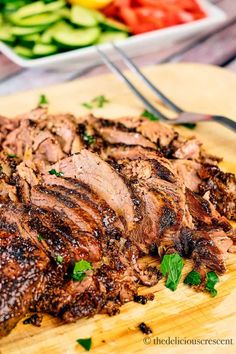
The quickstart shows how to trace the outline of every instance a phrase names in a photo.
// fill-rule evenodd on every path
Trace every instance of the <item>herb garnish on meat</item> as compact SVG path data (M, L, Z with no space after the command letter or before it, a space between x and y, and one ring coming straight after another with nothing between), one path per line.
M140 115L143 117L145 117L152 121L158 121L160 120L159 117L156 116L147 110L144 110L142 114Z
M82 339L83 338L79 339L76 340L78 344L79 344L87 351L89 351L91 348L92 343L92 339L90 338L84 338Z
M206 280L205 289L210 292L211 296L214 297L217 295L217 290L215 288L216 283L220 282L219 281L219 278L217 274L213 271L211 271L206 274Z
M162 260L160 269L163 275L168 277L167 278L166 283L166 287L173 291L175 291L179 283L181 276L184 263L183 259L176 253L168 255L164 255L163 260Z
M45 94L41 94L39 98L38 106L40 106L48 104L49 102Z
M48 172L52 175L54 175L58 177L61 177L65 174L63 172L59 172L54 169L52 169Z
M56 261L58 262L56 263L62 264L63 262L63 257L61 255L57 255Z
M184 283L190 285L190 286L193 285L200 285L201 281L201 276L199 272L193 270L189 273L188 274L184 280Z
M38 241L40 241L40 243L43 239L42 235L40 234L38 234Z
M95 137L86 133L84 133L83 138L84 141L89 145L93 144L96 140Z
M16 158L18 156L15 154L8 154L8 157L11 158Z
M84 260L82 260L80 261L75 263L72 275L72 278L77 281L82 281L86 276L86 271L93 269L91 263L88 262Z

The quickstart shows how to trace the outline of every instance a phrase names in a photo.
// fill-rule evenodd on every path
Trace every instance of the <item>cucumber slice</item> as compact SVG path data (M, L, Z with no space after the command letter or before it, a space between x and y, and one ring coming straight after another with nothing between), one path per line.
M58 22L53 25L49 27L42 33L41 38L41 43L46 44L52 44L52 41L53 35L56 31L62 30L63 26L68 26L64 23L66 22Z
M94 9L89 9L90 13L94 16L98 23L103 23L106 19L105 15L102 13Z
M47 29L47 26L43 26L29 27L19 27L13 26L15 27L11 27L11 31L12 35L19 36L23 36L36 33L39 33L45 30L46 27Z
M33 48L33 54L38 57L46 56L51 55L57 52L58 51L58 47L56 45L48 44L36 43L34 47Z
M9 13L14 12L20 8L26 5L27 3L27 1L21 0L15 0L13 1L5 1L5 5L3 9L4 15L8 14ZM1 5L1 0L0 3Z
M86 8L84 8L78 5L74 5L76 6L72 6L71 13L71 22L74 24L81 26L87 27L91 27L96 26L98 22L97 18L93 15L93 12Z
M12 34L11 32L11 28L8 26L3 26L1 27L0 28L0 41L1 41L5 42L9 44L13 44L15 40L15 38Z
M22 7L15 12L14 15L15 16L20 19L21 18L22 18L38 14L43 12L45 5L42 1L35 1L37 2L32 2L34 3Z
M52 44L53 40L53 36L56 32L66 30L64 31L68 30L68 25L63 21L59 22L58 22L46 29L42 35L41 36L41 43L46 44Z
M119 40L123 40L127 38L128 37L128 33L126 32L111 31L109 32L105 32L101 34L98 40L98 43L101 44L105 43Z
M71 12L70 9L65 7L66 8L63 8L58 11L61 17L61 18L70 20L71 16Z
M40 41L40 34L36 33L35 34L25 35L27 36L22 36L20 39L21 44L26 47L32 48L35 44L35 43Z
M51 3L47 4L46 4L42 1L38 1L34 2L31 4L21 7L14 15L15 18L21 19L32 16L48 12L51 12L56 11L60 9L66 5L65 1L61 0L57 1L55 1Z
M48 26L56 22L60 19L60 15L56 13L47 13L43 14L40 14L25 18L21 19L19 19L13 15L11 16L10 21L14 24L21 27L33 27L37 26L48 25Z
M14 47L14 49L15 53L25 58L26 58L30 59L34 57L32 50L23 46L17 45L19 46Z
M79 29L77 30L70 26L65 30L61 31L57 31L53 36L54 41L60 45L66 48L73 48L86 46L90 45L94 43L98 40L99 37L101 32L99 28L97 27L85 29Z
M66 6L66 1L60 0L56 1L54 1L50 3L45 5L45 11L48 12L52 12L57 11L61 9L65 6Z
M113 31L117 31L130 32L130 30L127 26L120 22L113 19L107 18L106 18L104 22L103 20L102 27L107 30L108 29Z
M23 40L27 42L36 42L40 40L41 36L37 33L33 34L27 35L21 37L21 40Z

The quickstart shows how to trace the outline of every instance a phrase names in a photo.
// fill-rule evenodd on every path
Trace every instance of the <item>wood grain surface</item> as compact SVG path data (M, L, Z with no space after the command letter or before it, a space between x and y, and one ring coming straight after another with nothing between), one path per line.
M119 315L112 317L104 315L98 315L93 318L80 320L73 324L66 325L51 317L45 316L41 327L37 328L19 323L12 333L0 341L1 354L40 354L44 353L62 354L83 353L84 349L75 343L77 338L92 337L92 353L120 353L124 354L143 353L200 353L236 353L236 344L222 344L182 345L154 344L154 339L190 339L231 339L236 342L235 326L236 320L235 298L236 294L236 256L231 255L227 261L228 271L221 279L217 287L219 295L215 298L211 298L208 294L195 292L181 283L175 293L164 287L163 280L153 288L140 288L140 293L155 292L155 299L144 306L136 303L129 303L122 307ZM166 64L144 69L145 73L167 94L180 106L190 110L227 115L236 120L236 75L219 68L205 65L193 64ZM96 96L103 94L109 98L110 102L106 107L93 111L98 116L115 117L140 114L143 108L125 85L111 75L104 75L88 79L79 80L63 85L46 88L42 90L0 98L0 114L10 116L25 112L36 106L40 93L46 94L50 103L50 111L55 112L71 112L77 115L87 114L87 110L80 105ZM194 132L204 143L208 152L224 157L225 161L221 166L226 170L236 172L236 143L235 134L224 128L214 123L200 123ZM148 339L136 328L143 320L153 331ZM152 94L138 81L134 80L143 92L151 99L155 100ZM189 135L194 133L184 128L180 128L183 133ZM186 262L185 273L190 269L190 262ZM156 263L156 260L148 258L144 262ZM145 345L144 340L152 342Z

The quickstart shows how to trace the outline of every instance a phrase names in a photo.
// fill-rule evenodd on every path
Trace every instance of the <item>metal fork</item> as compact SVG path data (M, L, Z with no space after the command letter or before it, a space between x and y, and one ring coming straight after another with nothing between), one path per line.
M145 107L150 113L169 124L191 124L199 122L214 121L219 123L225 126L234 131L236 131L236 121L224 116L204 114L200 113L187 112L182 109L171 100L145 76L132 60L127 56L121 48L116 45L117 44L112 43L113 48L121 57L133 73L134 72L155 94L155 95L159 97L165 106L171 110L176 113L177 117L173 119L169 118L157 109L134 85L125 75L118 67L115 63L111 61L107 55L97 46L96 49L98 53L104 62L110 69L113 72L121 79L126 83L133 92L143 103Z

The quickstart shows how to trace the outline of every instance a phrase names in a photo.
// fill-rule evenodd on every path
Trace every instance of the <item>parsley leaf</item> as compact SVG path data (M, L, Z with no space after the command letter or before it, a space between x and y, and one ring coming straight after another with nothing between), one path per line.
M168 277L167 278L166 283L166 287L173 291L175 291L179 283L181 276L182 271L184 264L183 258L178 255L180 254L174 253L174 254L164 255L163 259L162 260L160 269L163 275Z
M86 102L82 103L82 105L83 106L88 109L92 109L93 108L92 104L88 103L89 102Z
M92 264L84 260L82 260L80 261L75 263L72 275L72 278L77 281L82 281L86 276L86 271L92 269Z
M98 96L94 98L89 102L86 102L82 103L82 107L83 106L88 109L99 108L101 108L106 104L110 102L104 95L99 95L101 96Z
M38 240L40 243L43 239L43 238L41 234L38 234Z
M41 106L49 103L48 99L47 99L46 95L42 94L41 94L39 98L38 106Z
M56 261L58 262L56 263L62 264L63 260L63 257L61 255L57 255Z
M8 157L11 158L16 158L18 156L15 154L8 154Z
M95 137L86 133L84 133L83 138L84 141L89 145L93 144L95 141L96 140Z
M91 101L94 103L95 103L97 107L102 108L105 104L111 102L103 95L101 95L96 97Z
M58 172L54 169L53 169L48 172L52 175L56 175L57 177L61 177L65 174L62 172Z
M180 125L192 130L196 128L195 127L198 125L195 123L182 123L184 124L180 124Z
M143 117L145 117L152 121L159 121L159 117L156 116L147 110L144 110L142 114L140 115Z
M78 339L76 340L78 344L80 344L86 351L90 351L92 343L92 339L90 338L85 338L81 339Z
M189 273L188 274L184 280L184 284L187 284L191 286L192 285L200 285L201 281L201 276L199 272L193 270Z
M217 290L214 288L216 284L217 283L219 282L219 278L217 274L213 271L211 271L206 274L206 280L205 289L210 292L211 296L214 297L217 295Z

